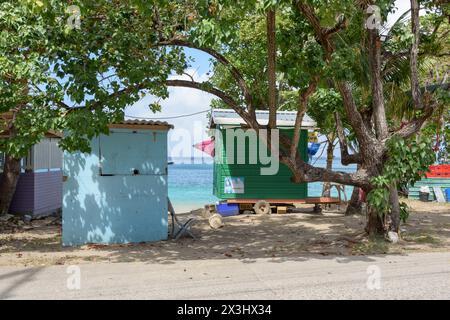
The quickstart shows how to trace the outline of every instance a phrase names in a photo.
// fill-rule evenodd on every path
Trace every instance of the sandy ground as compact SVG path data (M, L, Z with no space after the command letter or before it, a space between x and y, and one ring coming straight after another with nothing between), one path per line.
M163 264L170 264L180 261L197 260L236 259L248 262L259 259L284 260L298 261L310 256L362 256L372 254L402 254L416 252L450 251L450 204L424 203L408 200L412 213L407 223L402 225L402 239L398 244L392 245L381 239L369 240L362 234L365 223L365 217L359 216L345 217L341 210L325 210L322 215L303 213L265 216L245 215L224 218L225 226L218 230L211 229L207 221L197 212L181 215L180 220L195 214L199 220L192 230L200 238L196 240L188 238L151 243L106 246L100 245L89 245L73 248L64 248L60 245L61 229L59 222L52 218L34 221L30 224L13 229L3 229L0 235L0 266L42 266L80 264L99 262L141 262Z

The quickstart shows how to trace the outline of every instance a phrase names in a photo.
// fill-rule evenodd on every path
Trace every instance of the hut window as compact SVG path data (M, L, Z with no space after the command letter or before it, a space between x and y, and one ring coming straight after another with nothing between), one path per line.
M44 139L41 141L33 147L32 156L32 164L34 171L48 170L49 168L49 141L48 139Z
M61 170L62 166L62 152L58 145L58 139L46 138L34 146L29 156L30 161L27 165L27 169L29 165L29 167L36 171L46 171Z

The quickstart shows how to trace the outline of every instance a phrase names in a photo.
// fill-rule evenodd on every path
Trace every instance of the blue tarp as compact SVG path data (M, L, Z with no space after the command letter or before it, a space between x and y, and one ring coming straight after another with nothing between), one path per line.
M308 154L309 156L313 156L317 153L320 148L320 143L308 143Z

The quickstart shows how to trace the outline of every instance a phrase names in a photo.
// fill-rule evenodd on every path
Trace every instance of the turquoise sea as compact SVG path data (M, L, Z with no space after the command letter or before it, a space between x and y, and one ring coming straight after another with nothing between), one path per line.
M181 211L190 210L202 207L206 204L212 204L220 200L212 194L213 186L213 167L212 163L202 163L202 159L195 159L193 164L191 159L180 158L178 159L171 159L174 163L169 166L169 196L174 206L176 211ZM310 197L321 196L322 190L322 183L310 183L308 187L308 194ZM342 166L339 159L335 159L334 164L334 170L349 172L355 171L357 166ZM320 159L313 159L312 164L316 161L315 166L321 167L325 167L326 163L326 159L318 158ZM352 187L346 187L346 194L349 199L351 195ZM337 192L333 189L332 195L337 197Z

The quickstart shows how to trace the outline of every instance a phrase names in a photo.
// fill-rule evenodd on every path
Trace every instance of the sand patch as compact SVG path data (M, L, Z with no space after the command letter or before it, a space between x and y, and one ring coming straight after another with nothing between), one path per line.
M271 258L275 261L294 260L301 260L311 254L347 256L375 254L402 254L414 251L448 251L450 247L450 204L424 203L416 201L407 201L411 208L411 216L407 223L402 225L402 240L394 245L386 243L383 239L368 240L363 233L366 220L363 216L344 216L342 211L324 211L322 215L303 213L264 216L244 215L223 218L225 226L217 230L211 229L206 218L202 217L199 211L184 215L181 219L194 215L200 220L194 225L193 231L200 239L195 240L188 238L151 243L103 246L104 245L88 245L80 247L66 248L61 246L61 225L53 218L33 221L29 224L15 229L4 229L0 234L0 266L37 266L77 264L101 262L123 262L140 261L155 263L171 264L178 260L198 260L236 258L250 263L258 258Z

